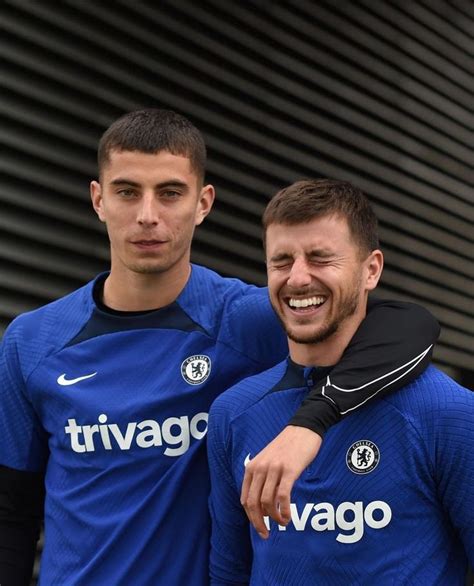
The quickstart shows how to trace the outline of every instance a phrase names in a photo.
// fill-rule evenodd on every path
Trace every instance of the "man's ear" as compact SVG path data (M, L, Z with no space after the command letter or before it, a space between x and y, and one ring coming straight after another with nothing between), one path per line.
M90 191L91 199L93 207L99 218L101 222L105 222L105 215L103 207L103 202L101 184L97 181L93 180L90 184Z
M366 282L366 289L369 291L375 289L378 283L382 273L384 263L384 259L383 254L378 248L370 253L365 262L367 271Z
M211 210L215 199L215 190L213 186L209 184L202 187L201 192L200 190L198 205L196 213L196 219L195 224L196 226L200 225Z

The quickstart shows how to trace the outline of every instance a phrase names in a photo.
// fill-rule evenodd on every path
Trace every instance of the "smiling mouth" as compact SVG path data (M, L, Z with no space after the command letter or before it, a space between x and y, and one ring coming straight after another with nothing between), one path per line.
M328 297L318 295L314 296L302 298L297 298L291 297L286 300L287 304L292 310L297 311L308 311L316 309L323 305Z

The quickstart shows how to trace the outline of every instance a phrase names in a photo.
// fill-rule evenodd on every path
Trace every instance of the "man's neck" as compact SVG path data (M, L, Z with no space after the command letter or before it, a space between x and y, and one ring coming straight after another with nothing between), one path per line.
M162 273L151 273L147 274L130 272L120 273L112 269L104 284L103 297L103 303L109 308L120 311L142 311L162 308L174 302L185 286L190 276L191 267L188 263L187 271L166 271Z

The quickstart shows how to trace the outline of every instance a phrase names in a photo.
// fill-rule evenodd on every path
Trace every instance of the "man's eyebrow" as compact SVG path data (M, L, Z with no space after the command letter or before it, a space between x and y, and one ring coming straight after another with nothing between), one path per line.
M328 249L312 249L314 250L310 250L307 254L307 256L311 257L315 257L328 258L334 256L334 252Z
M129 179L125 178L120 178L120 177L115 179L110 182L111 185L129 185L135 187L140 187L139 183Z
M157 184L155 187L161 189L171 187L176 187L187 188L188 184L185 182L181 180L177 179L171 179Z
M334 252L328 249L313 249L304 254L308 258L330 258L334 256ZM272 263L290 260L294 257L289 253L281 253L273 256L269 259L269 262Z
M279 262L284 260L288 260L292 258L292 256L288 253L281 253L273 256L269 259L269 262Z
M170 179L155 185L155 188L161 189L165 188L174 187L187 188L188 184L182 180L176 179ZM111 185L128 185L134 187L141 187L140 183L124 177L118 177L110 182Z

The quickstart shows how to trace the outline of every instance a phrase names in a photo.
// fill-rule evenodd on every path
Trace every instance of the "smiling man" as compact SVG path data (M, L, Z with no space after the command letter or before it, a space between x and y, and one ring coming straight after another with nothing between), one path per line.
M384 263L378 243L376 218L365 196L348 182L332 180L309 180L296 183L279 192L268 205L263 218L265 236L269 293L273 307L287 333L290 357L271 369L238 383L214 402L209 419L208 446L212 485L210 508L212 518L211 583L216 586L271 585L287 586L367 584L416 584L463 585L468 559L474 564L474 395L432 366L405 389L367 406L329 430L316 460L311 462L294 486L288 524L282 525L265 518L265 541L250 527L239 499L245 467L279 433L307 395L312 383L322 381L324 394L330 387L335 368L366 314L368 295L377 285Z
M151 109L125 114L104 133L98 150L99 180L90 183L93 208L108 230L112 268L72 294L14 320L2 341L0 360L0 430L0 583L4 586L29 584L42 509L41 494L45 483L45 539L39 584L166 586L202 586L208 583L209 519L208 512L209 478L205 445L208 413L212 401L229 386L284 359L288 350L286 339L270 306L267 291L234 279L226 279L205 268L190 264L190 250L194 231L211 211L215 189L204 181L206 151L202 135L187 119L171 111ZM379 301L369 313L334 376L348 377L355 392L326 398L316 386L292 423L266 451L250 462L246 491L250 517L264 534L262 508L279 488L279 501L289 504L292 482L317 453L325 429L340 419L343 410L356 408L377 393L385 394L426 366L439 328L429 313L413 305ZM276 519L284 522L285 507L272 510ZM411 344L403 343L407 331ZM382 343L389 351L379 352Z
M271 303L288 336L291 356L301 364L306 364L314 353L314 348L320 348L325 341L322 366L335 364L342 356L341 349L345 348L365 316L367 303L367 292L376 286L383 264L382 254L378 249L373 217L367 213L359 221L361 232L353 232L362 241L360 234L367 234L366 241L358 242L359 247L353 246L347 222L341 220L340 213L326 213L320 217L316 216L308 223L292 224L277 222L270 222L267 229L268 281ZM372 271L370 285L363 286L363 276L359 261L370 253L371 259L368 269ZM331 184L321 183L321 188L330 191Z

